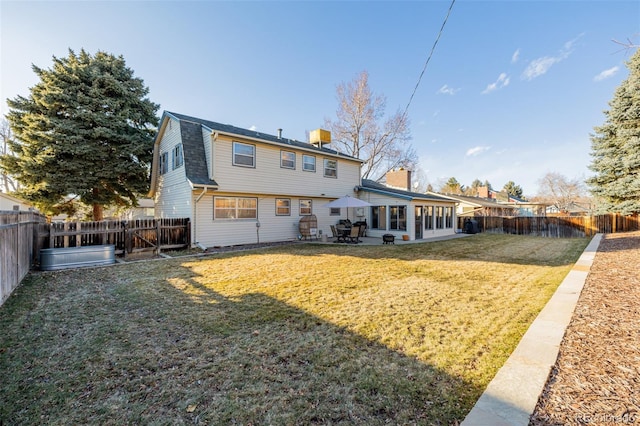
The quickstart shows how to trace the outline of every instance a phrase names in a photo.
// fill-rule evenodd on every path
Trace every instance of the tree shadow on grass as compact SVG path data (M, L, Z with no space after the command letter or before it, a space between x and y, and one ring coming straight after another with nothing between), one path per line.
M67 423L128 424L314 424L455 424L469 411L482 390L459 378L325 321L315 316L260 293L226 296L199 284L191 270L181 267L163 281L146 280L140 283L131 280L115 283L97 280L95 296L88 295L75 306L66 296L86 284L82 275L68 274L64 289L55 297L47 296L47 303L35 303L38 315L46 316L58 311L82 310L87 303L95 307L67 319L59 318L56 323L39 322L37 330L23 324L21 333L37 333L53 343L64 329L64 339L78 342L62 351L43 352L44 348L8 344L3 354L5 366L20 360L22 366L12 369L11 385L0 385L3 405L0 420L17 424L35 421ZM33 380L35 363L46 372L46 380ZM27 386L32 404L15 404Z
M228 298L188 278L183 278L169 286L163 285L162 293L173 301L164 315L170 322L172 331L182 334L176 341L186 343L185 349L198 341L198 350L190 350L176 358L190 357L199 370L200 391L190 392L181 402L183 406L197 405L191 414L178 407L172 412L184 420L197 418L218 424L451 424L461 420L481 392L478 388L446 373L289 305L260 293L251 293Z

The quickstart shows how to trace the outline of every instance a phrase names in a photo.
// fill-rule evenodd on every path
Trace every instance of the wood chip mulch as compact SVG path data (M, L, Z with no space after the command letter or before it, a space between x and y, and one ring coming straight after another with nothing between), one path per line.
M560 347L558 358L531 418L529 426L550 425L591 425L640 424L640 231L616 234L605 234L598 249L590 272L572 318Z

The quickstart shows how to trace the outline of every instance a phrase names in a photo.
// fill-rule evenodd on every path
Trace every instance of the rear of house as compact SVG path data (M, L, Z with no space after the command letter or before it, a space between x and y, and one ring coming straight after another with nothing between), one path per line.
M192 240L195 244L206 247L290 240L298 238L300 219L314 215L317 219L319 231L330 233L330 225L347 216L347 209L330 209L322 206L328 202L347 194L352 195L360 182L360 160L339 153L324 146L329 140L320 140L315 144L284 138L279 130L278 135L271 135L175 113L164 112L155 142L150 195L155 200L156 218L190 217L192 224Z

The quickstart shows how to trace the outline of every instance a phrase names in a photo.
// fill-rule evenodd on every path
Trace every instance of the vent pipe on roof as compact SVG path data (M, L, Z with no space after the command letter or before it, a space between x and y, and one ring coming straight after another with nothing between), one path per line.
M282 130L283 129L279 128L277 130L277 138L280 139L281 139L282 135Z

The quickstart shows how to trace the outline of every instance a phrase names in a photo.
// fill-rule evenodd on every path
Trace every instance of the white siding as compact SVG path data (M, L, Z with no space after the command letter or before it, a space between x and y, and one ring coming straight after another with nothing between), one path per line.
M255 168L237 166L233 166L232 149L232 139L220 137L216 141L212 141L215 158L213 162L214 179L218 184L221 190L232 192L251 192L263 194L285 194L293 196L332 197L337 198L346 195L353 195L353 188L360 183L360 162L343 159L337 159L338 163L337 178L323 177L323 159L328 158L337 158L325 156L320 153L311 153L291 147L280 147L237 139L236 141L255 145L256 149ZM280 154L281 150L296 152L296 169L280 168ZM303 153L316 156L316 172L307 172L302 170L302 157ZM211 137L205 137L205 141L211 141Z
M161 218L172 218L191 217L192 213L191 198L191 189L186 179L185 169L184 165L174 170L172 168L172 152L175 146L182 143L179 122L170 118L162 138L159 144L159 152L161 156L163 152L168 152L168 173L158 176L157 189L155 196L155 216ZM159 173L156 169L154 172Z

